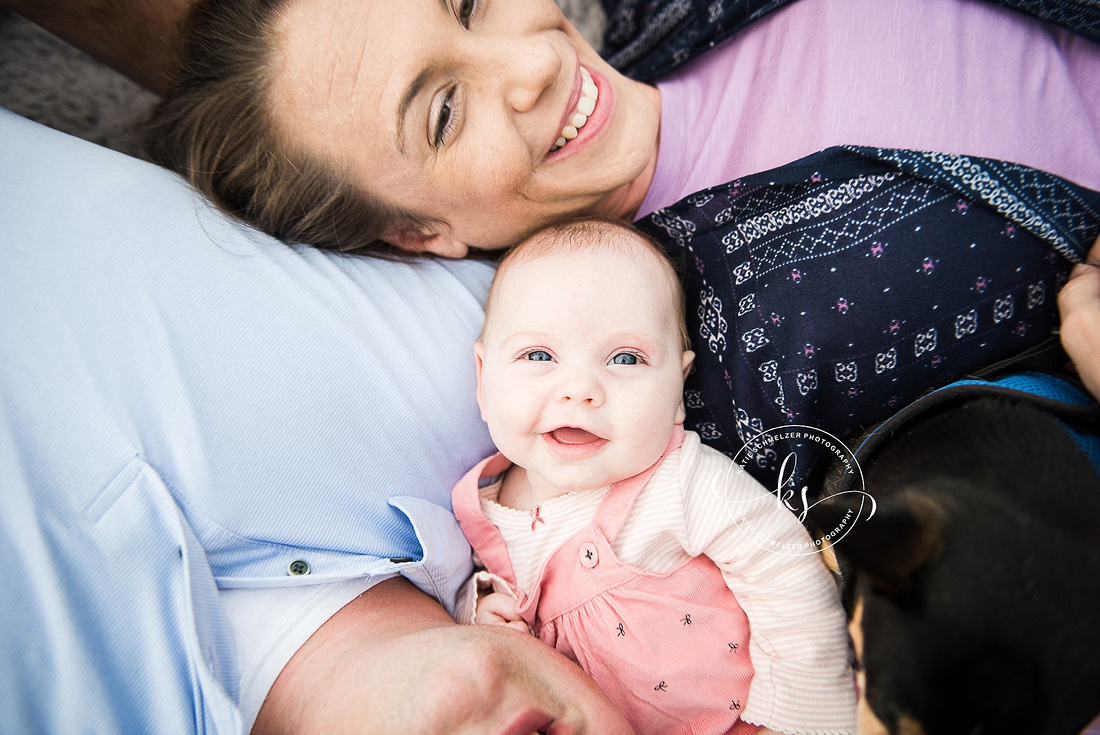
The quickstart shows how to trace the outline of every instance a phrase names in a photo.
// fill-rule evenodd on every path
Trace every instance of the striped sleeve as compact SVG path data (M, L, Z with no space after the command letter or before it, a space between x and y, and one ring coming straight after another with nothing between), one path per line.
M764 488L721 453L700 444L697 435L688 434L680 462L685 528L685 549L690 555L705 554L716 563L750 621L750 651L755 673L742 719L783 733L828 735L855 732L856 694L848 653L846 621L836 584L797 517Z

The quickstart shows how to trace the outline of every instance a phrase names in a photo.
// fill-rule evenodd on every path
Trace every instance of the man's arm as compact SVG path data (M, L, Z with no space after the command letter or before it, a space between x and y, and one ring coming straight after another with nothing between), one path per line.
M179 70L181 51L179 24L196 0L0 0L0 9L16 12L100 61L114 68L136 82L156 93L163 93Z

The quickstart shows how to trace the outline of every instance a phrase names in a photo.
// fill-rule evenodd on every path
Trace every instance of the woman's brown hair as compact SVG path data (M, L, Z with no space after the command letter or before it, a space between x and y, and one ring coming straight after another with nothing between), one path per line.
M390 228L424 225L423 221L374 198L358 187L337 161L326 161L300 149L278 133L270 100L276 42L273 29L288 0L198 0L184 27L184 61L181 75L157 109L146 131L146 148L152 160L179 173L222 210L279 239L333 250L394 256L401 253L379 239Z

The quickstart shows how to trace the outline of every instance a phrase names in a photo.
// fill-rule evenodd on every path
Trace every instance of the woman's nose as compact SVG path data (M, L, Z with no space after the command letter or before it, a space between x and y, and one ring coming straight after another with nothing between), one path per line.
M526 112L532 110L544 93L551 87L561 74L563 61L560 54L550 39L546 35L536 34L518 40L511 45L497 71L502 77L505 85L504 92L508 105L517 112Z

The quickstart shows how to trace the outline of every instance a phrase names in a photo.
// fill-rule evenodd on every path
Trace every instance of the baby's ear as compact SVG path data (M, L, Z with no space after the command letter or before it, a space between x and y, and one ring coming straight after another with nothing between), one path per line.
M413 227L398 227L387 232L382 239L401 250L416 254L424 254L428 253L450 258L464 258L468 253L469 249L466 244L453 238L449 234L429 231Z
M684 379L686 379L689 373L694 360L695 354L692 350L688 350L683 353L682 360L682 370Z
M682 360L682 375L685 380L690 370L694 359L695 353L689 350L683 353ZM682 392L675 419L676 423L683 423L686 418L686 412Z
M475 367L477 386L477 399L483 421L488 422L486 415L486 404L482 378L484 355L484 343L480 341L474 343L474 351Z

